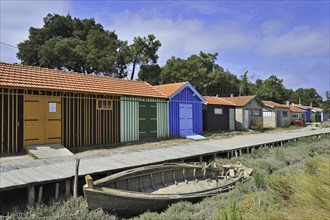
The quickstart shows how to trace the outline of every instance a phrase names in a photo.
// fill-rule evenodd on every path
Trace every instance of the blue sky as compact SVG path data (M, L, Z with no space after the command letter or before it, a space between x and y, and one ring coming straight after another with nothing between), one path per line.
M153 33L162 44L159 53L159 64L163 65L172 56L186 58L201 51L210 53L219 52L217 63L238 76L248 70L251 83L259 78L264 80L273 74L284 80L284 85L288 88L296 89L301 88L316 88L319 94L324 97L325 91L330 90L330 29L329 0L319 1L301 1L297 0L285 1L146 1L44 1L29 1L1 0L1 42L12 45L16 45L27 38L29 26L39 27L43 25L42 19L47 13L70 14L74 17L85 18L95 18L96 22L101 23L105 29L116 32L120 39L131 42L135 36L145 36ZM2 45L0 59L4 62L19 62L16 57L17 49Z

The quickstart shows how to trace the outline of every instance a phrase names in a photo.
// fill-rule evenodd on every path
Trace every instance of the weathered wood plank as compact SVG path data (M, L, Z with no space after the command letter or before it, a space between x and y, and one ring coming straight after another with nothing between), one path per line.
M265 134L240 136L226 139L195 142L181 145L155 148L131 149L120 150L107 155L99 155L84 157L81 158L81 164L79 172L80 176L97 172L110 172L114 170L154 163L172 160L177 160L222 152L235 152L240 149L244 149L250 147L257 146L289 140L297 139L302 137L330 133L329 129L321 129L323 130L305 131L295 131L284 133ZM0 172L0 191L12 186L21 187L26 185L58 180L72 177L74 174L74 157L71 162L67 160L63 161L55 162L45 160L45 165L42 167L39 159L37 167L33 167L33 161L27 165L32 167L24 168L19 168L15 170Z

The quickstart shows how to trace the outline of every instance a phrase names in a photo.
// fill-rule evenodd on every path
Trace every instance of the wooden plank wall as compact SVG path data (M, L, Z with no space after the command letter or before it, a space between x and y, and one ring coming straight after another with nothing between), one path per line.
M61 117L62 143L65 147L84 146L98 145L116 143L120 142L120 97L118 96L87 94L66 93L51 91L23 90L16 89L0 88L0 155L23 152L24 146L24 94L47 96L57 96L61 97L62 106ZM105 101L111 101L111 109L97 107L97 102L100 98Z
M23 109L24 95L23 90L15 89L10 89L0 88L0 155L4 154L17 153L23 151L23 134L22 136L23 130Z
M62 96L62 143L65 147L86 146L108 144L120 142L120 99L116 96L104 96L89 94L76 94L68 93L63 95ZM99 99L106 101L111 101L112 105L110 109L102 108L98 108L97 103Z

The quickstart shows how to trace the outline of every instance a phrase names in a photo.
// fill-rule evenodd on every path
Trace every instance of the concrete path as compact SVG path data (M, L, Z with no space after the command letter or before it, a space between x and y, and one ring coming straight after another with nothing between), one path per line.
M87 174L95 174L151 164L183 159L185 158L201 156L216 153L223 152L275 142L288 140L308 136L330 133L330 128L318 129L309 130L305 129L274 133L267 133L235 136L227 139L211 140L193 142L172 146L165 146L149 148L132 148L118 149L109 152L105 151L91 155L81 155L79 175L83 176ZM71 157L42 159L36 160L26 160L9 163L0 164L0 191L9 190L13 188L18 188L40 183L52 182L67 179L74 176L75 169L75 160L76 156Z

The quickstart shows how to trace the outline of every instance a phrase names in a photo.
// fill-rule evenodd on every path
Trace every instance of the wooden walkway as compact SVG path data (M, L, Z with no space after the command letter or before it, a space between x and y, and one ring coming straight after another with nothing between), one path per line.
M255 147L267 145L278 144L291 140L295 141L299 138L310 136L330 135L330 128L322 129L298 131L294 131L248 135L236 136L225 139L200 141L187 143L182 145L161 147L157 148L118 150L114 152L105 152L103 155L85 156L80 157L80 164L79 175L108 173L133 167L141 166L156 163L184 160L192 158L207 156L214 156L226 153L231 156L236 155L240 155L243 151L248 152ZM74 175L75 171L75 156L61 160L59 159L52 161L48 159L31 161L27 166L8 169L1 169L0 178L0 191L4 191L52 182L71 179Z

